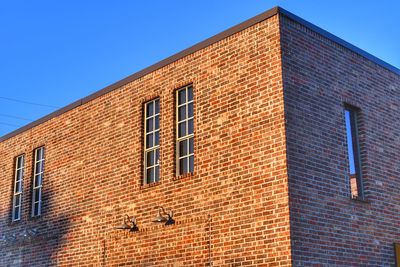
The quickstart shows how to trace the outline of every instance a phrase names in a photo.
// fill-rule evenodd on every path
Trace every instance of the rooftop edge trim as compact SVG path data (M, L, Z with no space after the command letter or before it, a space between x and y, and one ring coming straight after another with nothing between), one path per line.
M75 108L80 106L94 99L110 92L157 70L200 50L205 48L234 34L254 25L275 15L281 14L298 23L335 42L377 64L393 72L398 75L400 75L400 69L397 68L384 61L361 49L328 32L317 26L305 20L282 8L277 6L230 28L209 38L160 61L125 78L98 91L74 102L43 117L0 137L0 142L4 141L34 127Z

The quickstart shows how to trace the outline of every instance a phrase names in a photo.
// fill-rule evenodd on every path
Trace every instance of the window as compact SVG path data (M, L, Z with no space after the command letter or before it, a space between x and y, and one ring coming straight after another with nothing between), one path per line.
M21 219L22 196L23 174L24 176L24 155L21 155L16 158L15 163L14 184L13 198L12 221L17 221Z
M363 198L363 191L361 171L360 146L358 136L358 122L359 110L353 107L347 106L345 108L345 122L346 126L347 146L349 164L349 168L350 186L352 198Z
M192 86L187 86L183 88L176 91L176 105L176 134L177 168L176 170L178 175L182 175L194 172L194 127L193 96L193 90Z
M157 99L152 101L145 103L144 110L144 123L145 127L144 132L145 133L144 140L144 179L143 184L147 184L154 183L159 181L159 143L160 139L159 134L160 130L159 119L159 99Z
M34 150L34 169L32 199L32 217L39 216L41 215L42 203L42 186L44 170L44 151L45 153L44 147L41 147Z

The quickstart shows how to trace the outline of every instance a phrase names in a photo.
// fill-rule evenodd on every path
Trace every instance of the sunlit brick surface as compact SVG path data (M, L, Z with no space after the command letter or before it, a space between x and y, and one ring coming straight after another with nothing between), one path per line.
M0 234L5 238L0 244L0 266L208 266L239 266L244 265L291 266L288 193L279 25L276 15L263 21L74 109L0 143L2 183L0 190ZM195 172L180 178L175 175L175 117L174 90L193 83L195 118ZM160 102L160 183L142 186L143 136L143 103L158 97ZM30 219L31 200L32 151L42 145L46 147L42 217ZM13 179L13 158L22 153L26 155L22 220L16 223L10 223L11 202ZM160 205L174 211L175 225L167 226L156 225L152 221L157 214L155 207ZM140 232L130 233L112 229L122 223L124 213L136 216ZM37 229L35 237L24 236L24 230Z

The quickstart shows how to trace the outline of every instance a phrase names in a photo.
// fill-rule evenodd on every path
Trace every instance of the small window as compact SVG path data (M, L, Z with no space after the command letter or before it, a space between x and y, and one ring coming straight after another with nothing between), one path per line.
M24 174L24 155L21 155L16 158L15 163L14 183L13 198L12 220L13 221L17 221L21 219L22 197L23 178Z
M176 162L177 167L176 171L179 176L194 172L194 113L193 106L194 102L193 97L193 90L192 86L187 86L183 88L176 91L176 149L177 153L176 158L177 164Z
M345 109L345 120L346 128L348 160L349 162L349 170L350 184L351 194L352 198L363 198L363 191L361 169L360 146L359 142L358 133L358 129L359 111L357 108L346 106Z
M42 209L42 188L44 172L44 155L45 151L44 147L41 147L34 150L34 172L32 189L32 217L39 216L41 215Z
M144 110L144 179L143 184L147 184L154 183L159 181L159 165L160 151L159 147L160 139L160 128L159 115L160 111L159 104L159 99L157 99L152 101L145 103Z

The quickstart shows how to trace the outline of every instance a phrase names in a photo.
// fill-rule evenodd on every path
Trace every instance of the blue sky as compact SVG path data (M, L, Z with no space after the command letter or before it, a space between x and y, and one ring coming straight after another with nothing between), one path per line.
M177 52L273 7L278 5L395 66L400 68L400 1L396 0L377 1L369 0L355 0L351 1L335 0L322 1L308 0L276 0L272 1L250 0L202 0L194 1L173 0L139 1L128 0L106 1L78 0L41 1L16 0L0 2L0 136L18 128L55 110L98 90ZM42 104L45 106L33 105L20 101ZM21 102L10 101L15 98Z

